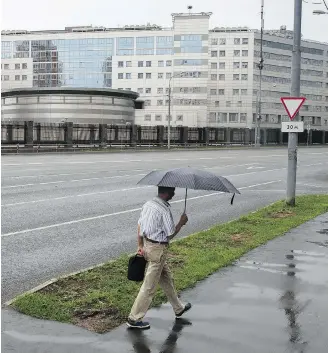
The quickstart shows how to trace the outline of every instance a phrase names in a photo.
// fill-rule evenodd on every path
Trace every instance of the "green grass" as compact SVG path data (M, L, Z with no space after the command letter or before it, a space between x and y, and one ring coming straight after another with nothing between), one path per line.
M210 229L173 242L170 246L169 262L174 275L176 287L179 292L194 285L219 269L230 264L250 250L274 238L282 235L291 229L323 213L328 212L328 195L309 195L297 197L295 208L286 206L285 202L281 201L229 223L217 225ZM26 314L39 318L72 323L97 332L105 332L124 322L141 285L127 280L127 269L128 255L124 255L104 265L82 273L61 279L37 292L20 296L11 305L17 310ZM163 293L159 288L152 304L156 306L166 301Z

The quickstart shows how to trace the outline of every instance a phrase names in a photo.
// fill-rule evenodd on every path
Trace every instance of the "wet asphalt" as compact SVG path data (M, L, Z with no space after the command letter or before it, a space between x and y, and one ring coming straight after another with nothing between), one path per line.
M208 170L227 177L243 194L235 196L234 205L230 206L231 195L189 190L187 209L189 221L182 231L180 237L208 228L215 224L234 219L285 197L286 184L287 148L264 148L259 150L253 149L206 151L180 151L164 152L96 154L32 155L2 156L2 225L2 303L52 278L108 261L123 253L136 251L136 224L142 204L156 194L156 187L140 187L136 184L145 174L154 169L189 166ZM328 191L328 147L299 148L298 158L297 193L323 193ZM183 210L184 190L178 188L172 204L173 215L176 220Z
M73 326L29 318L11 310L4 310L2 314L2 352L29 353L124 353L132 352L141 353L159 352L174 353L211 353L215 352L236 353L326 353L328 345L327 327L328 317L328 213L325 214L250 252L233 265L225 268L201 282L194 288L183 292L182 300L192 302L193 306L183 319L174 320L172 308L167 304L147 312L147 318L151 324L151 329L143 332L128 330L124 325L104 335L95 334Z

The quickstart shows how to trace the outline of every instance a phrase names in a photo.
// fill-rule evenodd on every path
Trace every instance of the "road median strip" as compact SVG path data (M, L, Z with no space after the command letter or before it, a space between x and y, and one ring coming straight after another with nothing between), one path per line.
M308 195L297 197L295 208L287 207L282 200L267 207L258 210L231 222L217 225L209 229L172 242L170 249L169 261L175 280L176 287L178 292L191 287L223 267L231 264L248 251L264 244L268 241L284 234L291 229L323 213L328 212L328 195ZM41 286L37 291L19 296L11 302L11 306L22 313L38 318L52 320L74 324L99 333L106 332L120 325L125 321L137 294L141 284L133 282L127 280L127 266L129 254L121 256L117 259L83 272L59 279L45 286ZM167 301L164 294L159 288L153 301L152 305L157 306Z

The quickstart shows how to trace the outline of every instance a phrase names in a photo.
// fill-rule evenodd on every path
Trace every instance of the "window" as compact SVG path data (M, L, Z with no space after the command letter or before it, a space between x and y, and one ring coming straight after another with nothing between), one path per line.
M235 69L239 69L240 67L240 62L234 62L233 65L234 70Z
M20 64L15 64L15 70L19 70L20 68Z
M151 73L146 73L146 79L151 79Z
M162 73L158 73L158 79L163 79L164 74Z
M138 73L138 79L143 79L143 73Z
M4 69L9 69L9 64L4 64Z
M172 66L172 60L167 60L166 63L167 68L168 67Z
M237 107L242 107L242 101L238 101L237 103Z
M239 58L240 54L240 50L234 50L234 56L238 56Z
M118 73L118 79L123 79L123 73Z
M20 79L20 75L15 75L15 81L19 81Z
M219 65L219 69L225 69L225 62L220 62Z
M246 44L250 43L249 42L248 38L242 38L242 44L246 45Z
M233 94L234 96L239 95L239 89L233 89Z
M241 89L241 95L247 95L247 89Z
M242 62L242 68L248 68L248 62Z
M177 121L183 121L183 115L177 115L176 120Z
M163 104L163 100L157 100L157 106L162 106Z
M157 88L157 93L159 94L163 94L163 88Z
M132 67L132 61L126 61L126 67Z
M216 95L217 94L217 90L215 89L210 89L210 95Z
M165 91L166 94L169 94L169 88L166 88Z
M216 38L212 38L211 43L213 45L218 45L218 39Z
M247 120L247 113L240 113L240 122L246 122Z
M220 102L219 101L215 101L215 107L219 107L220 106Z
M166 73L166 79L170 79L171 77L171 73Z
M220 50L219 53L220 58L221 57L225 57L226 55L225 54L225 50Z
M146 88L145 91L146 94L150 94L151 92L151 88Z
M124 62L122 61L118 61L118 67L123 67L124 66Z
M241 76L241 80L246 80L244 81L248 80L248 74L242 74Z
M225 74L219 74L219 79L220 81L224 81L225 79Z
M22 69L27 69L27 63L23 63L22 65Z
M164 61L162 60L160 61L158 61L158 67L164 67Z
M143 67L143 61L138 61L138 67Z
M131 73L126 73L126 79L131 79L132 76Z
M226 107L231 107L231 101L226 101Z
M221 45L225 45L226 43L226 39L224 38L220 38L219 44Z
M5 81L9 81L9 75L5 75L3 76L4 80Z
M247 57L248 55L248 50L242 50L242 55L243 57Z
M150 106L151 104L151 100L145 100L144 103L145 106Z
M211 51L211 57L217 57L218 56L218 52L216 51Z
M124 90L128 91L131 91L131 88L127 88Z
M25 80L23 81L27 80L27 75L22 75L22 80Z
M239 45L241 42L240 38L234 38L234 43L235 45Z
M238 113L229 113L229 121L232 122L238 122Z
M151 61L146 61L146 67L151 67L152 65L151 66Z
M147 121L151 121L151 114L147 114L144 116L144 120Z
M155 121L162 121L162 115L157 114L156 116L155 114Z
M235 81L239 81L240 79L240 75L238 74L234 74L233 77L234 82Z
M219 89L218 92L219 95L224 95L225 94L225 90L223 89Z
M211 63L211 69L217 69L217 63Z
M138 88L137 91L138 93L143 94L143 88Z

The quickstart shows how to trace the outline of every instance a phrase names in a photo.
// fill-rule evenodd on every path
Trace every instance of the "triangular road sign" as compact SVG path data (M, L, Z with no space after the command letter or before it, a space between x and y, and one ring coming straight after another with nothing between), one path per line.
M293 120L296 115L305 101L307 99L303 97L281 97L282 104L283 104L288 115L291 120Z

